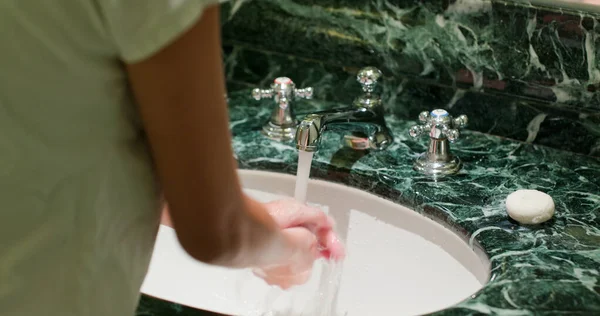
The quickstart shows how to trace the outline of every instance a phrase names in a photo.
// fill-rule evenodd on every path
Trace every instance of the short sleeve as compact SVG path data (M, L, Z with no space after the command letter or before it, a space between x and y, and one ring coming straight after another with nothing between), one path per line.
M104 17L106 26L116 45L120 58L127 63L133 63L151 56L172 42L180 35L190 28L200 19L205 8L219 0L97 0Z

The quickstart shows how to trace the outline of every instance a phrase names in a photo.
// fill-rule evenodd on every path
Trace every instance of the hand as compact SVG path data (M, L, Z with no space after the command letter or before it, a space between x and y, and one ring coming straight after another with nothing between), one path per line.
M276 265L255 269L254 274L262 278L269 284L279 286L284 289L305 283L310 277L314 261L320 257L336 260L341 260L345 255L344 249L333 229L334 225L333 220L319 209L302 204L292 199L280 200L265 204L268 211L282 230L281 232L289 243L291 247L295 248L294 254L281 263Z
M310 277L314 261L319 257L317 246L317 240L314 234L305 228L297 227L284 229L281 232L284 238L293 250L291 255L281 263L264 267L253 269L253 273L264 280L268 284L278 286L284 290L296 285L304 284Z
M334 233L335 224L334 220L319 209L300 203L293 199L284 199L266 203L265 205L269 213L281 229L285 229L295 227L302 227L312 232L317 238L319 253L324 258L337 261L342 260L345 256L345 250L337 235Z

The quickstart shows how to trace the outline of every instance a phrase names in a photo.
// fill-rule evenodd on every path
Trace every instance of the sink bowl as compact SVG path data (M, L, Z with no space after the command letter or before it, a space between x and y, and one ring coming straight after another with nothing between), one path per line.
M322 259L315 264L314 272L308 283L286 291L267 285L248 270L233 270L203 264L192 259L180 246L173 229L161 225L147 277L142 287L142 293L169 301L208 311L231 315L284 315L288 316L307 315L313 316L418 315L436 311L456 304L477 292L488 281L490 264L479 248L472 249L464 239L435 221L409 209L363 191L323 181L309 180L308 195L309 203L319 205L336 220L338 233L347 246L347 256L343 263L332 264ZM296 177L276 173L240 170L239 173L246 193L264 202L293 195Z

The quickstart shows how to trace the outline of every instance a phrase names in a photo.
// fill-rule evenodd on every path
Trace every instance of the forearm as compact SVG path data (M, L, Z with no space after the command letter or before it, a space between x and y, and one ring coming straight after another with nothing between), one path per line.
M223 97L225 90L222 63L218 7L211 7L197 24L170 45L147 60L127 65L130 80L139 108L165 198L168 202L172 224L182 245L190 255L204 262L236 267L257 265L265 256L274 255L283 247L283 242L273 221L261 205L244 196L237 175L231 144L227 106Z
M281 236L279 228L276 226L271 217L266 211L263 204L256 201L246 196L246 208L241 214L240 218L229 223L236 226L227 229L217 230L217 233L226 235L228 237L216 237L229 241L229 245L224 242L218 242L218 244L226 244L223 248L222 254L215 259L205 263L209 263L232 268L241 268L262 266L271 264L281 258L288 256L289 247L287 247L286 242ZM174 228L169 212L168 206L166 204L162 211L161 220L161 224L169 227ZM187 252L195 252L195 250L191 250Z

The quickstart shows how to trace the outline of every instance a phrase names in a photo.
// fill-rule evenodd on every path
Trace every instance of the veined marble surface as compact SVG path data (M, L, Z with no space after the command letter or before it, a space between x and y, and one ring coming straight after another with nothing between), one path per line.
M600 84L600 69L597 61L600 56L598 13L563 10L559 8L548 8L513 2L484 0L422 1L400 0L389 1L323 0L258 0L242 5L233 16L226 17L229 10L224 10L223 34L226 42L317 60L336 65L360 67L366 64L376 66L393 75L408 75L435 80L443 84L478 90L495 90L510 94L527 96L560 103L600 109L600 96L596 92Z
M432 0L424 1L402 0L255 0L242 5L231 17L229 7L225 7L223 27L228 80L248 85L264 84L277 76L289 76L299 84L314 86L323 100L351 103L348 91L359 89L352 78L357 69L366 66L376 66L384 71L383 94L387 107L402 118L411 119L424 108L439 107L471 115L473 130L600 157L600 13L578 11L506 1L472 0Z
M514 1L514 2L540 6L546 6L551 8L568 9L600 13L600 1L596 0L506 0L509 1Z
M476 90L495 90L510 94L527 96L560 103L600 108L600 100L596 91L600 82L598 31L598 13L547 8L504 1L475 0L435 1L410 1L406 0L386 1L279 0L273 1L259 0L245 4L231 17L225 19L223 26L225 42L243 44L247 46L317 60L336 65L360 67L366 64L374 65L393 75L408 75L431 79L447 85L453 85Z
M467 114L470 118L469 129L510 138L530 143L539 144L588 155L600 157L600 111L581 109L541 102L530 99L513 97L444 86L432 82L392 76L385 72L385 78L380 82L382 98L387 109L403 119L412 120L417 117L419 112L436 108L444 108L454 114ZM269 52L257 51L236 46L227 48L226 71L230 92L251 87L267 87L276 76L290 76L299 87L314 86L316 98L350 105L353 99L360 93L360 88L355 79L357 68L337 67L322 63Z
M394 144L384 152L356 152L341 148L340 135L333 133L325 134L321 149L315 156L310 177L341 183L368 191L409 207L445 223L458 233L478 241L484 248L492 263L492 277L489 283L474 296L455 306L433 315L600 315L600 159L544 147L512 141L467 130L451 150L465 162L465 169L461 174L436 183L412 170L412 162L427 146L427 139L411 140L406 131L416 121L403 121L389 115L388 122L396 138ZM233 145L240 168L272 171L295 174L297 163L297 153L292 144L277 143L263 137L259 131L269 116L271 106L249 100L248 90L230 94L231 124L234 136ZM504 205L507 194L522 188L536 189L550 194L555 200L557 211L554 219L542 225L527 227L518 225L507 218ZM160 316L183 315L188 316L215 315L143 295L136 316ZM299 101L298 112L306 113L319 108L340 106L316 101Z

